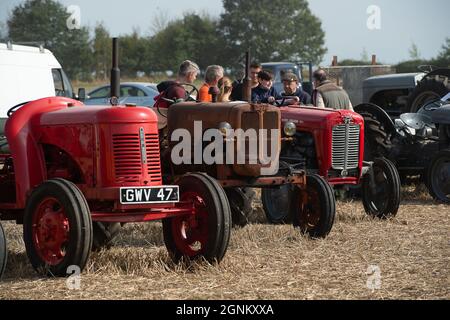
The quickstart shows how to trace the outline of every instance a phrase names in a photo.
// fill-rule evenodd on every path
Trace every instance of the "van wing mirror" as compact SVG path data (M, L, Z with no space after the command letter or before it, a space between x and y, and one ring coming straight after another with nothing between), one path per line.
M85 88L79 88L78 91L78 95L77 99L82 102L84 102L86 99L86 92Z

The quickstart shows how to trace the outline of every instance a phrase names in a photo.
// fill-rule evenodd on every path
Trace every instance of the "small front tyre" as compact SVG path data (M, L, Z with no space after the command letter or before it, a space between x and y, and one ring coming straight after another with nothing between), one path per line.
M164 241L170 255L174 262L178 263L183 258L190 260L194 260L202 257L211 263L220 262L223 258L226 252L230 238L232 223L231 211L227 196L223 188L212 178L204 174L187 174L180 179L177 183L180 189L181 201L192 203L194 206L195 214L179 216L163 220L163 225Z
M302 233L308 235L312 238L325 238L331 230L334 223L335 215L335 199L333 191L330 185L321 177L317 175L309 175L307 178L307 187L303 190L296 187L292 195L291 213L294 227L299 228Z
M68 276L68 268L78 267L81 272L86 265L92 244L92 224L89 207L84 196L77 186L70 182L62 179L55 179L42 183L32 193L27 202L24 215L23 228L24 241L28 257L34 269L40 273L51 276L57 276L61 277Z
M368 215L382 219L395 216L398 211L400 203L400 199L401 183L398 171L394 165L390 160L383 158L378 158L374 160L372 167L372 173L368 173L363 177L362 190L362 200L365 210Z

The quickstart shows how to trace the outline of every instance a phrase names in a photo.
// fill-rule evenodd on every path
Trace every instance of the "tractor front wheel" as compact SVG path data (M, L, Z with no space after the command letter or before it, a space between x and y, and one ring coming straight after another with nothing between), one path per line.
M312 238L325 238L331 230L335 219L335 199L333 191L330 185L321 177L317 175L309 175L307 178L307 185L305 190L295 188L292 194L291 212L294 227L299 228L302 233L308 235Z
M7 259L7 252L6 239L4 231L2 226L0 223L0 281L2 277L6 267Z
M289 214L293 187L290 185L284 185L274 188L266 188L262 189L261 194L261 199L263 206L264 211L267 219L271 224L287 224L292 222L292 218L290 214Z
M426 184L430 193L434 199L441 201L445 203L450 203L450 150L443 150L438 153L432 160L427 173L426 180Z
M92 251L99 251L103 249L108 249L112 247L114 243L122 228L122 224L118 223L93 222L93 240Z
M397 215L400 203L400 193L401 183L398 171L392 162L384 158L376 158L373 163L371 172L367 173L363 178L362 189L362 200L366 213L372 216L383 219Z
M212 178L204 174L187 174L181 178L178 182L182 202L187 202L192 203L194 210L193 214L179 216L163 220L163 231L165 244L172 259L177 263L183 258L190 260L194 260L200 258L205 258L209 263L220 262L223 258L227 249L230 237L232 224L231 209L224 189Z
M28 257L34 269L40 273L51 276L68 276L68 268L74 266L78 267L82 271L86 265L92 246L92 224L89 207L81 191L71 182L61 179L54 179L41 184L33 191L27 202L24 215L23 228L24 241Z

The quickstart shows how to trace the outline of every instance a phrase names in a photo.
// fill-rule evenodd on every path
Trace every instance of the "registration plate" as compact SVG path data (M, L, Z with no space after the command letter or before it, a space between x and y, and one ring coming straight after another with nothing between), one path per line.
M149 204L166 203L170 203L179 202L179 186L164 186L162 187L145 187L127 188L129 187L120 188L120 200L121 204Z

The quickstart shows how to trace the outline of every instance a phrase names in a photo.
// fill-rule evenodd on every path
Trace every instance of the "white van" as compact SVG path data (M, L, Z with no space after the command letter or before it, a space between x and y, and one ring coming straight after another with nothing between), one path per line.
M50 51L41 47L34 47L11 44L0 43L0 119L4 121L7 116L7 111L12 107L21 103L52 96L59 96L74 97L73 90L70 82L56 58Z

